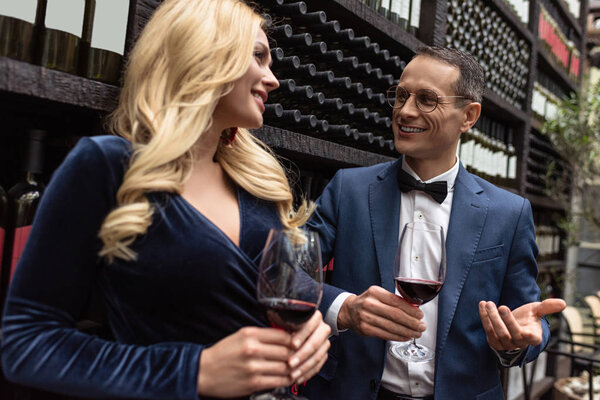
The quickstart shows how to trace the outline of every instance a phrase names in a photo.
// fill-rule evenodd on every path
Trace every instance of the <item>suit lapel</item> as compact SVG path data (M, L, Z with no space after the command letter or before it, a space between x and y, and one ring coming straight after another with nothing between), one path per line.
M436 356L438 360L444 348L459 299L473 260L486 219L489 199L485 195L481 187L469 173L461 165L455 182L453 200L446 243L447 257L447 271L444 285L439 295L438 308L438 317L436 347ZM477 308L472 312L477 313Z
M400 210L400 202L401 196L397 185L397 181L396 177L398 165L401 161L401 157L398 161L392 163L377 176L377 181L369 185L369 205L371 224L382 287L390 291L394 292L393 271L393 265L398 242L398 229Z

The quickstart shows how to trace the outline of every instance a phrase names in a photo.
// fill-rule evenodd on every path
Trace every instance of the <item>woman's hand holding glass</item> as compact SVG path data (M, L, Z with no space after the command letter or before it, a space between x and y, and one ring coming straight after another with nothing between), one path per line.
M317 311L300 329L292 334L280 329L271 328L245 327L219 341L214 345L204 350L200 359L200 367L198 377L198 394L203 396L222 397L237 397L277 387L286 387L296 383L303 383L317 373L326 361L329 342L330 327L323 322L321 313Z
M284 230L271 230L262 256L257 287L257 298L274 328L245 327L204 350L201 357L198 381L198 393L202 395L222 397L242 396L257 392L253 399L287 399L295 397L282 390L294 383L303 383L317 373L326 361L329 342L330 327L324 323L321 313L317 310L322 294L322 266L318 235L310 232L291 232ZM270 388L280 388L270 393L259 393Z

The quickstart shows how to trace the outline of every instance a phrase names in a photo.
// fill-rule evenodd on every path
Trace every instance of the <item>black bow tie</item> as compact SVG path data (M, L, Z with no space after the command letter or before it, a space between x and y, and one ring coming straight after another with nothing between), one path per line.
M403 192L407 192L413 190L420 190L430 195L434 200L440 204L443 203L447 195L447 185L446 181L440 181L429 183L424 183L417 180L405 171L399 165L397 178L399 189Z

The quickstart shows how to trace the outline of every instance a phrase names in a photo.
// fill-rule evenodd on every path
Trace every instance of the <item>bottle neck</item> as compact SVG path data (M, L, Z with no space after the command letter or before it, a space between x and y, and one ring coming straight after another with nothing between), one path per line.
M39 179L39 174L33 173L35 172L26 171L25 174L25 181L30 184L35 185L38 183Z

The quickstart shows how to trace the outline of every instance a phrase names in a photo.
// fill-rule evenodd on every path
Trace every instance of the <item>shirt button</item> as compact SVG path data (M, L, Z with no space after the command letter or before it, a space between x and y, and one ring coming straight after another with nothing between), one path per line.
M419 220L423 220L424 216L422 212L418 211L417 213L417 217Z

